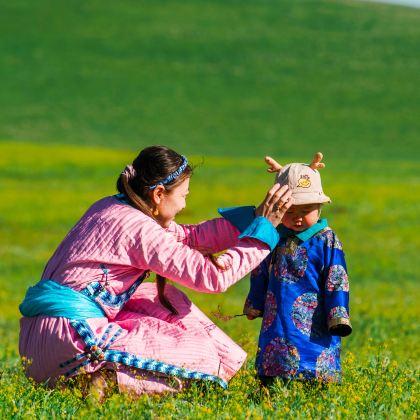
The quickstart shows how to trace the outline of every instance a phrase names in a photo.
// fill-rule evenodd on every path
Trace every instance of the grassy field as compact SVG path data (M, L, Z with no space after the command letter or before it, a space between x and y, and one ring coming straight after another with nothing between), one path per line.
M394 171L383 171L388 162L379 160L360 163L359 169L345 161L333 160L324 173L324 188L334 199L334 204L325 208L324 213L343 241L348 261L352 290L351 309L354 332L344 343L344 385L318 389L292 384L275 388L270 395L260 392L253 376L252 361L255 352L259 323L238 319L224 323L216 319L219 325L249 352L249 365L232 382L228 392L215 388L197 388L175 397L156 398L145 397L135 402L126 397L116 394L103 405L82 399L77 392L44 390L30 385L21 372L16 346L18 337L18 307L27 286L36 282L51 251L93 200L114 193L115 176L133 156L131 152L99 148L85 148L70 146L51 146L46 155L44 146L20 143L1 142L0 173L3 199L0 204L2 244L0 250L0 304L2 308L0 324L0 359L2 366L2 377L0 381L0 417L19 416L88 416L165 418L173 416L206 417L221 416L242 418L271 415L275 412L281 416L301 416L416 417L417 409L419 348L418 341L418 268L416 261L419 238L412 233L417 220L420 186L416 163L394 161ZM257 203L272 180L266 173L262 160L211 158L202 163L201 158L192 156L192 161L198 165L192 180L188 207L178 221L193 222L216 216L217 205ZM202 295L189 292L194 302L210 316L219 307L226 314L240 313L249 282L244 280L222 295Z
M289 153L291 142L297 157L308 153L308 145L314 145L330 157L359 158L363 155L375 158L407 158L416 147L420 130L419 67L420 10L348 0L267 0L261 1L239 0L158 0L122 1L105 4L101 0L67 1L65 6L50 0L39 0L35 5L27 0L2 1L0 17L0 110L0 138L52 143L61 142L136 149L148 144L165 144L200 155L235 156L240 148L240 155L254 157L257 149L262 154L273 153L279 156Z
M419 174L420 86L420 10L346 0L249 0L121 1L108 4L95 0L58 2L18 0L1 3L0 24L0 285L0 418L98 418L260 418L264 417L321 418L418 418L419 412L419 279L418 248L420 178ZM334 201L322 211L344 243L351 283L351 311L354 333L343 342L344 378L342 386L316 387L299 384L277 385L268 393L260 390L254 378L253 363L260 321L249 322L241 318L224 323L214 320L250 354L248 364L232 381L227 392L213 386L194 386L190 391L171 397L144 397L137 401L116 393L103 404L82 397L78 388L61 391L32 386L22 373L17 350L19 314L17 308L28 286L36 282L56 245L94 200L113 193L116 176L140 148L152 144L166 144L187 155L196 165L188 206L178 221L191 223L217 216L216 207L258 203L272 180L261 161L265 154L273 154L280 162L307 161L317 149L325 153L324 188ZM187 294L208 315L219 307L226 314L240 313L248 286L247 278L222 295Z

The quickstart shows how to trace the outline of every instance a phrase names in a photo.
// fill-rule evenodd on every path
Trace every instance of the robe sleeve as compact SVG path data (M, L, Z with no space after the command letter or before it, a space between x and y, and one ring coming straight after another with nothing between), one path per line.
M272 223L263 217L256 217L247 228L248 232L242 232L243 237L238 239L235 246L231 247L222 255L217 258L217 265L199 251L181 242L177 241L176 237L149 218L141 225L133 238L134 245L130 250L130 257L133 265L140 269L147 269L194 290L211 293L222 292L242 278L258 265L269 254L271 248L278 242L278 234Z
M222 208L218 209L223 218L219 218L207 221L197 224L183 224L179 225L173 222L168 229L168 232L172 233L178 241L198 250L203 254L218 253L235 245L238 240L238 235L243 233L253 221L255 218L255 206L239 206L241 207Z
M349 285L347 269L343 250L340 242L334 232L332 240L326 247L326 256L325 260L326 264L324 271L326 276L325 283L325 305L327 321L327 325L331 335L346 336L352 332L352 328L349 315Z
M250 309L255 309L261 311L261 317L263 312L264 308L269 279L269 266L271 259L272 254L270 253L268 257L258 266L251 272L250 281L250 290L246 299L244 307L244 314Z
M173 234L178 242L182 242L190 247L200 251L203 254L217 253L234 246L238 241L239 230L233 226L230 222L222 218L218 218L211 220L196 224L177 224L173 221L168 229L169 233Z

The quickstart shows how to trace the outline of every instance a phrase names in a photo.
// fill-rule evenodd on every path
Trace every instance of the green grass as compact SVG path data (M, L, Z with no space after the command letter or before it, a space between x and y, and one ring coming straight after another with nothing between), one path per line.
M418 143L420 128L420 56L417 49L420 36L420 10L348 0L213 0L150 0L107 2L92 0L67 2L15 0L1 5L0 29L0 283L0 417L170 418L256 418L277 416L295 418L418 418L419 314L418 222L420 193ZM17 308L27 287L37 281L54 248L93 201L114 192L115 177L142 147L152 144L165 144L187 155L197 166L192 182L188 206L178 221L190 223L217 216L216 207L259 202L272 181L260 159L270 153L281 162L308 161L317 149L325 153L324 188L334 201L322 211L344 243L351 281L351 315L355 333L343 341L344 385L308 388L300 384L276 385L269 394L261 391L253 376L252 363L260 323L237 319L219 325L249 353L249 363L232 381L227 392L204 385L173 397L144 397L137 401L116 393L102 405L80 396L79 390L50 390L30 384L21 371L17 348L19 314ZM247 278L222 295L187 294L209 316L219 305L226 314L240 313L248 286Z
M3 3L0 15L0 77L2 84L0 91L0 138L51 143L59 142L137 149L149 144L164 144L199 155L254 157L257 149L261 154L273 153L280 157L293 151L302 158L319 149L331 158L413 159L420 129L420 82L418 44L420 36L420 10L346 0L266 0L262 1L236 0L175 0L121 1L105 4L98 0L79 1L69 0L65 5L49 0L15 0Z
M92 418L99 416L128 418L134 416L147 418L181 416L196 418L233 417L241 418L277 415L295 417L414 417L418 411L418 366L420 359L418 340L418 268L416 262L419 240L416 232L420 186L416 163L408 161L394 161L392 170L385 170L389 164L386 160L374 160L352 164L343 160L331 160L323 173L324 188L335 202L324 208L323 213L340 236L346 253L351 283L351 311L354 333L343 342L344 385L322 388L291 384L285 387L277 383L270 395L260 391L253 376L252 361L256 349L259 321L250 322L240 318L225 323L215 320L232 338L245 348L249 355L248 365L231 383L227 392L214 387L197 387L174 397L155 398L146 396L135 402L126 396L115 394L104 404L99 405L92 399L83 399L77 390L68 391L50 390L30 384L21 372L17 350L19 314L17 308L27 287L38 280L46 261L67 231L77 220L91 202L105 195L113 194L115 177L133 156L129 151L56 145L49 148L29 143L0 142L0 187L3 198L0 202L0 304L2 309L0 320L0 357L2 375L0 379L0 417L67 417L78 416ZM261 160L246 158L229 159L212 157L204 160L199 157L190 156L197 167L191 182L191 192L187 208L178 221L190 223L216 216L217 206L258 203L272 181ZM220 305L222 312L229 314L240 313L248 285L247 278L222 295L207 295L188 292L193 301L209 316Z

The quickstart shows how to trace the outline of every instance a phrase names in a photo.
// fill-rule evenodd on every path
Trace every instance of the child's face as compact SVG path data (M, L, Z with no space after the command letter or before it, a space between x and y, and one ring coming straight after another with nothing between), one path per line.
M313 225L318 221L320 209L320 204L307 204L303 205L295 205L291 206L284 216L282 220L283 225L288 228L297 231L301 231L305 230Z

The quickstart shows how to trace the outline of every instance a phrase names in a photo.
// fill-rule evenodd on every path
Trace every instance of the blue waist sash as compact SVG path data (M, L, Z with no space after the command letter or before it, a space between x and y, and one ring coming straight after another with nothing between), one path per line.
M62 317L74 320L84 320L88 318L101 318L106 316L104 312L99 305L87 296L68 287L59 284L51 280L43 280L28 289L24 301L19 305L19 309L22 315L26 317L32 317L40 315L44 315L56 317Z

